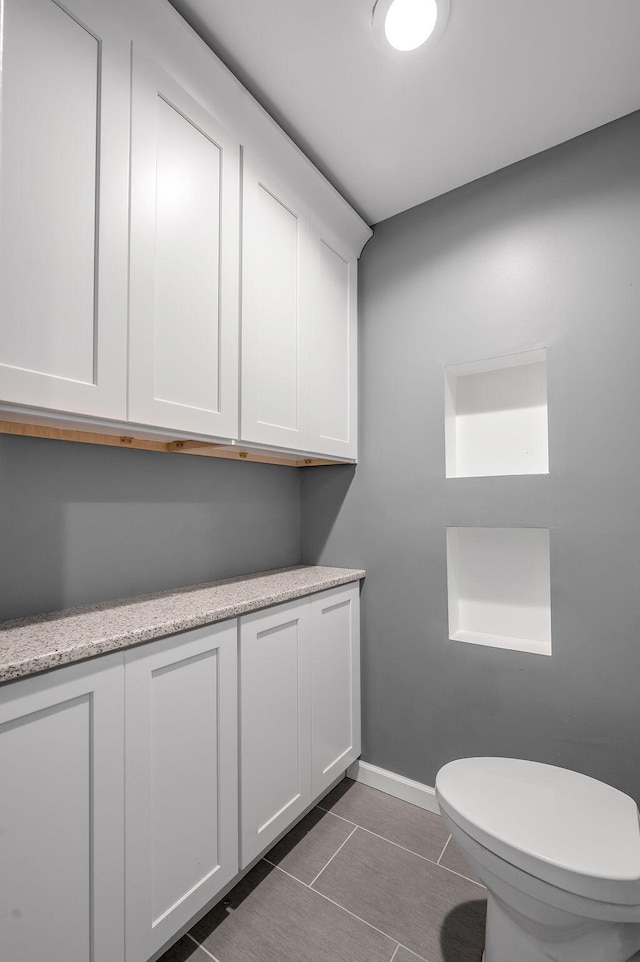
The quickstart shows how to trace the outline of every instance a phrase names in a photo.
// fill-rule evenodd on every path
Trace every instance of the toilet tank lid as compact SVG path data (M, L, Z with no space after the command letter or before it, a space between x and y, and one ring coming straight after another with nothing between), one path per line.
M439 801L456 824L482 845L529 874L569 891L603 901L624 904L640 904L640 835L637 805L628 795L588 776L546 764L515 759L482 757L456 760L444 766L436 777L436 792Z

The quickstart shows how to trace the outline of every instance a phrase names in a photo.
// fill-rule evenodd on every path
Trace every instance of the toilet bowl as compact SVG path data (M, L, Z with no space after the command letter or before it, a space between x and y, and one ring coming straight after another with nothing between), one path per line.
M488 890L487 919L484 962L628 962L640 949L640 836L638 806L624 793L584 775L552 766L510 758L469 758L450 762L437 773L436 795L444 821L476 877Z

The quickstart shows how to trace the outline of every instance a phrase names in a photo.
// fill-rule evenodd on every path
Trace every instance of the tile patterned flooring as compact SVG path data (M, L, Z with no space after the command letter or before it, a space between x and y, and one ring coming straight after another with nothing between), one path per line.
M483 953L486 904L485 889L472 879L462 856L454 847L440 817L346 778L300 822L238 883L234 889L163 956L159 962L383 962L480 962Z

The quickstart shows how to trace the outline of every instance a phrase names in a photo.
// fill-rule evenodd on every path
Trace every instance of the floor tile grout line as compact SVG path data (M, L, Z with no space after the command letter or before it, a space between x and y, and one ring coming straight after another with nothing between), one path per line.
M271 867L277 869L290 878L307 888L311 887L307 883L298 878L289 872L281 868L281 866L277 864L272 862L264 855L261 860L265 862Z
M324 809L319 805L315 806L326 814L330 814L339 819L353 825L357 827L362 827L356 823L339 815L328 809Z
M459 872L444 865L438 865L438 867L450 873L455 875L459 878L463 879L470 882L480 888L486 891L486 886L474 879L468 876L463 875Z
M329 897L320 891L301 881L279 866L272 863L263 857L265 862L295 881L302 885L314 894L318 895L327 901L380 934L392 942L398 942L398 940L359 916L352 912L344 906Z
M435 865L439 865L439 860L443 855L451 836L447 840L438 860L431 859L409 848L367 828L357 823L355 823L326 809L321 810L333 815L338 818L351 824L376 837L388 842L403 850ZM439 866L444 868L446 866ZM461 876L460 877L465 878L465 876ZM461 874L453 872L455 874Z
M401 948L413 955L419 962L429 962L426 958L419 955L409 948L402 943L398 943L398 945L395 951L394 955L390 961L393 962L397 953Z
M450 834L441 852L436 864L440 865L441 861L448 846L451 840L452 836Z
M354 913L319 890L311 887L313 883L309 884L302 881L276 864L271 862L263 855L262 860L269 865L296 882L335 906L360 922L378 933L392 942L396 942L396 947L390 961L392 962L400 948L404 948L407 951L416 956L419 962L427 962L427 960L417 954L395 938ZM220 962L220 960L210 952L202 943L198 942L191 932L186 933L188 938L215 962Z
M371 835L397 847L402 850L436 866L439 864L436 861L410 849L403 845L385 837L362 826L357 826L357 827ZM443 866L437 866L439 867L445 867Z
M355 832L359 826L355 825L352 830L347 837L342 843L323 867L317 874L309 884L309 887L312 887L322 873L339 853Z
M430 962L424 957L420 956L412 950L407 947L401 943L399 943L399 948L402 948L414 955L419 962Z
M320 871L310 883L304 882L263 856L262 860L269 865L337 907L365 925L391 941L397 943L390 962L394 960L400 948L404 949L414 955L421 962L428 962L424 958L418 955L395 938L354 913L319 890L312 887L320 876L351 838L358 827L367 833L429 863L476 885L480 888L485 888L478 883L439 863L451 839L451 835L449 835L437 862L411 850L341 816L335 815L339 819L353 826L352 830ZM214 956L188 932L186 934L190 940L215 962L220 961ZM336 814L325 809L320 809L330 814Z
M263 861L280 871L287 876L320 896L345 912L392 941L396 941L397 943L390 961L393 962L400 948L403 948L415 955L419 962L428 962L424 957L418 955L406 946L365 920L356 915L318 890L311 889L311 885L303 882L273 863L269 862L267 858L263 857ZM200 943L189 932L185 934L192 942L201 949L215 962L219 962L218 958L208 951L204 945Z
M388 939L392 942L398 942L395 938L349 910L346 907L335 901L323 893L316 889L311 889L309 890L319 895L327 901L353 917Z
M433 865L453 874L460 878L464 879L481 888L486 888L481 883L441 864L439 860L437 862L400 844L389 839L360 825L353 823L346 819L341 819L351 824L355 824L355 827L371 835L397 847L402 850L432 864ZM439 857L441 859L451 839L450 835ZM352 831L349 838L353 835ZM341 818L340 815L335 817ZM336 852L333 857L338 854Z
M214 956L200 943L196 940L194 936L192 936L190 932L186 933L188 938L192 941L207 955L215 962L219 962L219 960Z

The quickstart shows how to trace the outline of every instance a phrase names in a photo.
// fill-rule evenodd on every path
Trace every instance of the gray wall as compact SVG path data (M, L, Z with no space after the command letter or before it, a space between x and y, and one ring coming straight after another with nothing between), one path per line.
M0 619L122 597L298 563L300 555L300 504L298 471L287 467L233 462L202 457L127 450L65 442L6 436L0 436Z
M363 592L364 759L432 786L438 767L454 757L488 754L518 756L576 768L640 797L640 390L640 114L635 114L379 224L361 259L361 456L359 466L316 469L302 476L302 555L305 562L364 566L368 572ZM551 528L552 658L448 641L445 525L540 526ZM550 475L444 480L443 366L537 348L548 347Z

